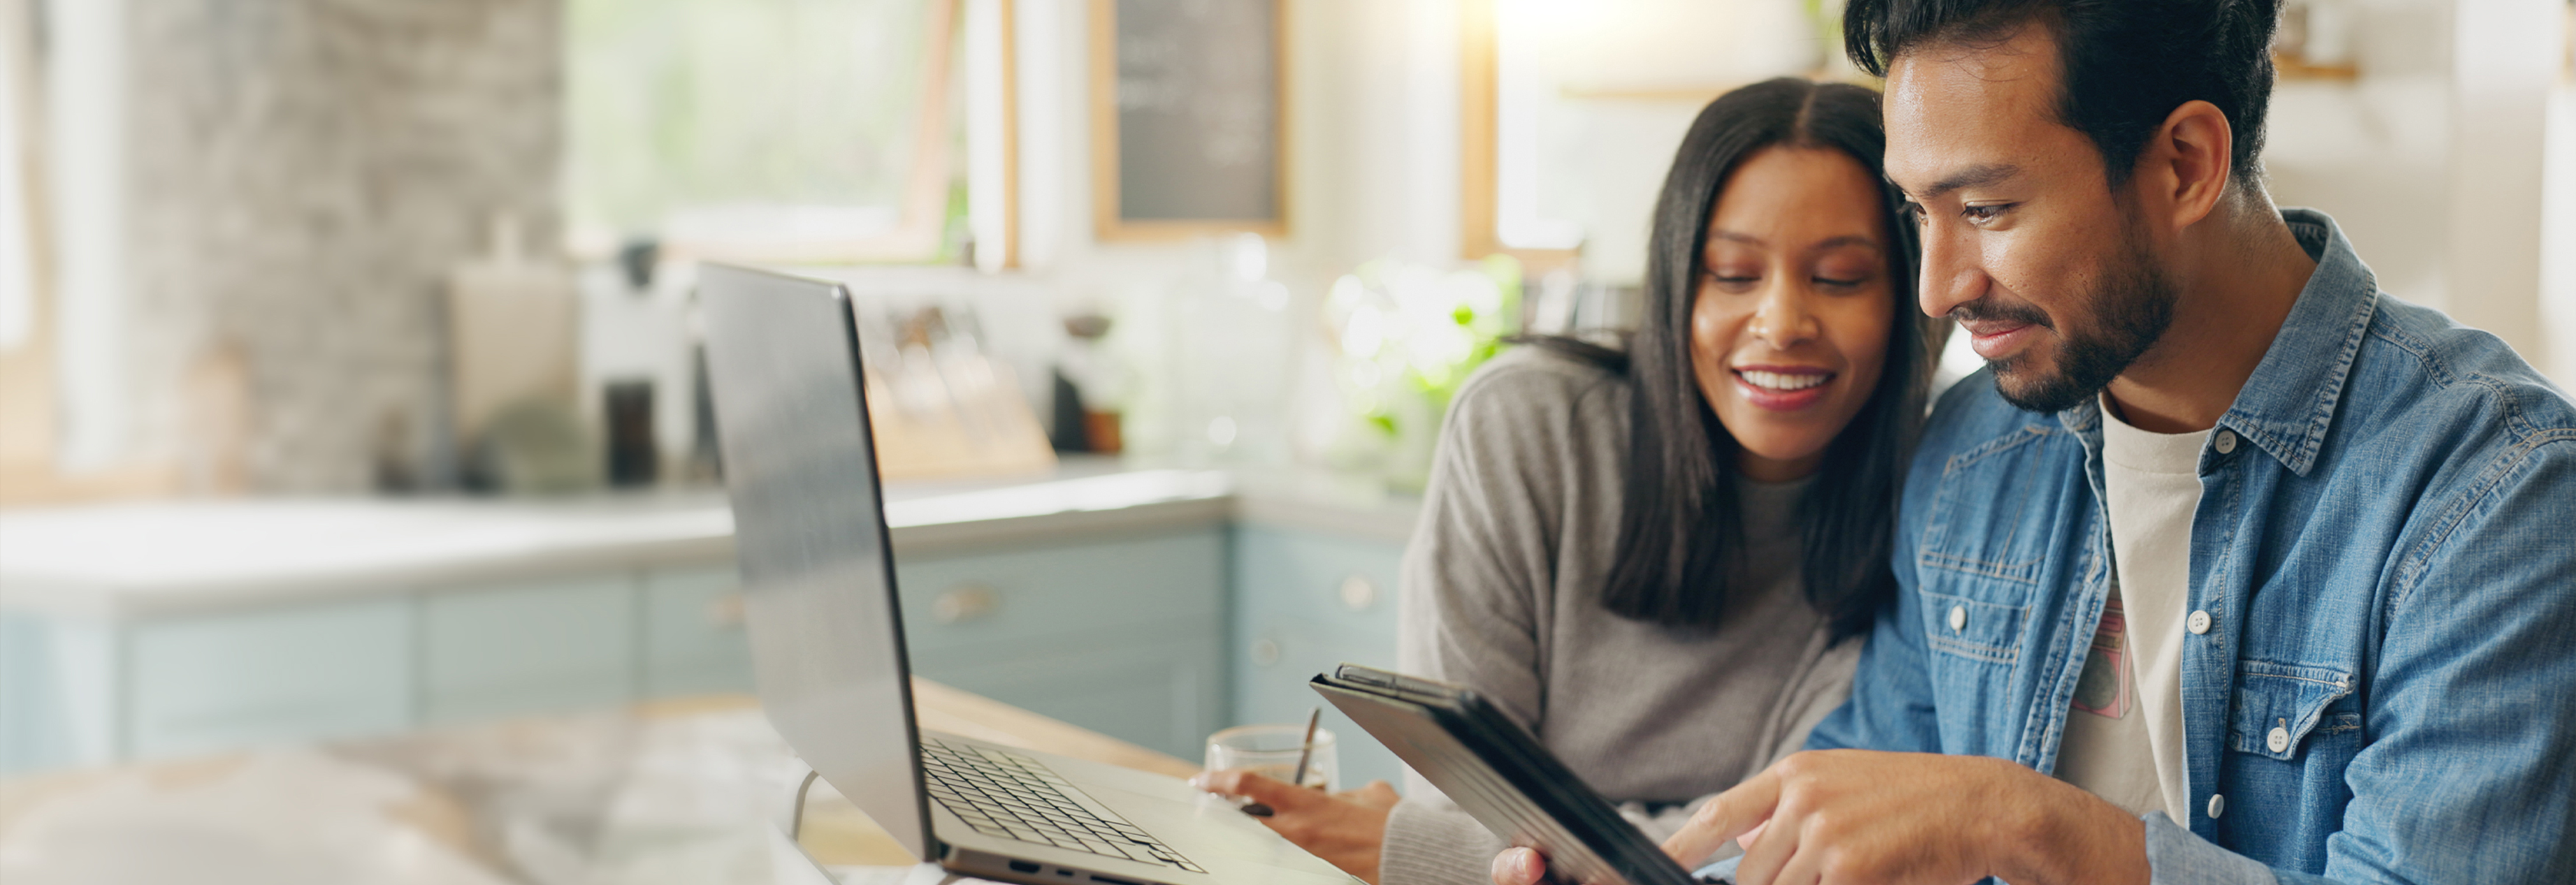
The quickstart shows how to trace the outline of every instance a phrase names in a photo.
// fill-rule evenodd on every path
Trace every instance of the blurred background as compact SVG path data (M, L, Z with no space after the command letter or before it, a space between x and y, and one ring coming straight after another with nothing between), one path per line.
M247 881L765 881L758 840L787 753L757 716L693 306L700 261L742 262L846 280L857 298L915 666L926 678L1187 760L1216 727L1302 718L1304 677L1342 660L1392 664L1394 578L1448 394L1511 333L1617 330L1633 318L1650 205L1690 117L1722 91L1774 75L1858 79L1840 53L1835 0L0 0L0 779L0 875L16 885L187 875ZM2576 381L2576 62L2567 0L2289 0L2264 159L2276 200L2333 213L2389 291L2498 334L2563 385ZM1345 741L1346 783L1398 773L1384 753ZM203 852L137 853L179 838Z

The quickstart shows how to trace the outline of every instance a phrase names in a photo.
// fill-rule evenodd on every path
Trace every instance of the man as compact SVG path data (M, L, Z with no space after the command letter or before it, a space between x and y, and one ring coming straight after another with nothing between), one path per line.
M1902 586L1870 638L1849 703L1820 725L1802 752L1704 806L1666 850L1694 864L1733 838L1745 845L1736 882L2070 882L2576 882L2576 466L2576 408L2497 339L2386 296L2328 217L2271 205L2258 168L2275 3L2255 0L1850 0L1844 28L1856 60L1887 78L1888 174L1920 206L1924 310L1956 318L1990 368L1943 397L1904 491L1894 566ZM1539 859L1522 848L1496 858L1497 883L1534 881Z

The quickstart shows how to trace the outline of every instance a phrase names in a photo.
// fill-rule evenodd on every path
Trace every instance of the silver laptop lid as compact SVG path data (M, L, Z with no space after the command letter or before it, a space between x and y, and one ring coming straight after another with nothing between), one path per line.
M706 355L759 692L767 717L803 759L920 860L937 859L918 761L906 655L861 376L855 320L846 290L841 285L709 263L699 275Z

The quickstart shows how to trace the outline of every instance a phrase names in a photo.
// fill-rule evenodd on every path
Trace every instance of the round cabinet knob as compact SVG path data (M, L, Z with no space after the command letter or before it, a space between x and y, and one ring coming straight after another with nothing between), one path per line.
M1954 633L1962 631L1967 622L1967 612L1963 605L1954 605L1948 614L1947 623Z
M1255 640L1249 647L1249 656L1256 665L1265 667L1275 665L1282 655L1279 645L1271 639L1264 638Z
M734 588L709 599L703 610L703 616L709 625L714 627L738 629L743 626L745 616L743 594L739 588Z
M1001 603L997 592L991 587L979 584L960 584L943 591L932 602L932 616L938 623L950 625L965 623L990 617L998 613Z
M1338 588L1339 599L1346 609L1354 612L1365 611L1373 605L1379 595L1375 583L1363 575L1355 573L1344 578Z

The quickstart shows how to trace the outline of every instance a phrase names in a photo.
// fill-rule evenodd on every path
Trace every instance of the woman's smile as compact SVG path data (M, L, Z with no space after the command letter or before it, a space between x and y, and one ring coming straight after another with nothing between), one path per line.
M1829 384L1838 377L1836 373L1819 367L1776 365L1735 366L1736 385L1748 402L1758 407L1775 411L1797 411L1812 407L1826 398Z

